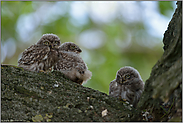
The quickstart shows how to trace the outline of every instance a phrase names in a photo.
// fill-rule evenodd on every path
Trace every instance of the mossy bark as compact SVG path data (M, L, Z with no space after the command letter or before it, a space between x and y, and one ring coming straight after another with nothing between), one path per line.
M110 97L106 94L83 86L73 82L64 77L62 73L55 71L48 73L41 73L25 71L21 68L13 66L5 65L1 65L2 75L1 73L2 80L1 101L1 107L2 111L1 117L2 121L56 121L117 121L130 121L130 117L132 117L132 107L127 107L128 105L114 98ZM106 108L108 112L106 116L102 117L102 113Z
M150 120L155 121L182 121L182 1L178 1L180 2L177 2L177 8L168 26L168 28L165 32L163 40L164 45L163 50L164 48L164 53L152 69L151 74L149 78L146 82L145 85L145 89L138 106L139 109L148 111L149 112L149 116L154 117Z
M137 108L135 109L124 102L108 96L107 94L83 86L73 82L66 78L62 73L54 71L49 73L41 73L26 71L19 67L8 65L1 65L1 121L56 121L54 122L63 121L96 121L100 122L109 121L114 121L118 122L123 121L182 121L182 56L182 2L180 1L174 14L172 19L169 24L167 31L165 32L163 41L164 45L164 54L152 69L151 75L145 84L145 89ZM106 116L102 116L102 112L107 110Z

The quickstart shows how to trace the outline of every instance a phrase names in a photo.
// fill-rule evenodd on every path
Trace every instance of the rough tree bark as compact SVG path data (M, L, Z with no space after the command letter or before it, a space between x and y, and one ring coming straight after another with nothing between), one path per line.
M152 70L150 77L146 82L144 92L136 109L125 103L98 91L90 88L84 87L73 82L64 77L62 73L54 71L50 73L40 73L25 71L21 68L15 66L5 65L1 65L1 121L100 121L150 121L182 121L182 51L182 3L180 0L177 4L177 8L164 35L163 44L164 42L164 54L155 65Z

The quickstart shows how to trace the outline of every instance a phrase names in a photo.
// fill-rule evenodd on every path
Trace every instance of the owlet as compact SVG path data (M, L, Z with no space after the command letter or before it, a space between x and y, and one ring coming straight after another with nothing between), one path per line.
M77 45L71 42L64 42L59 48L59 58L58 62L54 65L54 70L62 72L66 77L77 83L82 84L84 82L86 82L91 78L92 74L88 69L87 66L81 57L80 54L82 51Z
M41 70L45 71L52 67L58 60L58 47L59 47L61 42L58 36L54 34L44 34L41 38L36 44L32 45L23 52L21 57L18 62L18 66L30 71L37 71L37 72Z
M115 79L110 83L109 88L109 95L113 97L124 99L126 100L135 107L136 107L139 100L144 89L144 82L143 82L139 73L135 68L128 66L124 66L126 67L123 67L119 70L118 70L116 75L116 79Z

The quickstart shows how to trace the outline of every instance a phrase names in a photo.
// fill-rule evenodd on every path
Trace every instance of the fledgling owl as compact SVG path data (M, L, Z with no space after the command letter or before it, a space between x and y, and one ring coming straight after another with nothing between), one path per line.
M144 89L144 83L138 71L134 68L129 66L124 66L126 67L122 67L119 71L118 69L116 76L116 79L115 79L110 83L109 88L109 95L113 97L122 98L120 99L125 99L131 104L132 104L135 108L139 100Z
M87 66L81 57L80 54L82 51L77 45L71 42L64 42L59 48L59 52L58 50L59 55L59 59L57 63L54 66L54 70L62 72L66 77L77 83L82 84L84 82L86 82L91 78L92 74L88 69Z
M58 60L58 48L60 45L60 40L58 36L54 34L44 34L41 38L36 44L32 45L23 52L21 57L18 62L18 66L30 71L36 71L38 72L42 70L42 71L46 71L54 65Z

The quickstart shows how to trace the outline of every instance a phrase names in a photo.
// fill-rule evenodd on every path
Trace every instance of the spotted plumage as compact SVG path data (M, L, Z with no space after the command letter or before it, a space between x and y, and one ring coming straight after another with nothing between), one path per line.
M84 82L86 82L91 78L92 74L88 69L86 64L81 57L80 54L83 51L77 45L71 42L64 42L59 48L59 59L57 63L55 64L54 69L54 70L62 72L66 77L77 83L82 84Z
M44 34L41 38L37 43L32 45L23 52L21 57L18 62L18 66L24 68L26 70L33 71L37 71L37 72L41 70L45 71L51 68L58 60L58 48L60 45L60 40L58 36L53 34Z
M137 104L138 103L142 93L144 89L144 82L143 82L139 73L135 68L128 66L124 66L126 67L122 67L119 71L118 69L116 76L116 79L111 82L109 86L109 95L113 97L124 99L128 101L131 105L132 103L135 108Z

